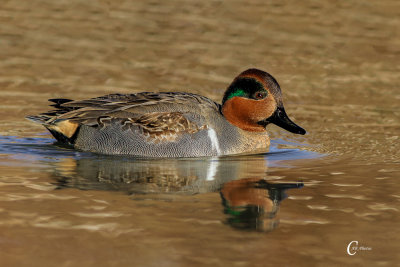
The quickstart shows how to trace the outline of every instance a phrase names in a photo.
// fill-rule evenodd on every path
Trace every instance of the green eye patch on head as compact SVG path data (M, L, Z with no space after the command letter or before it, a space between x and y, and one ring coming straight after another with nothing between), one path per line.
M229 86L224 95L222 102L223 103L228 100L234 97L240 97L251 98L251 97L255 92L260 91L266 91L262 84L255 79L253 78L249 78L245 77L247 78L240 78L236 80Z
M246 92L242 89L235 89L237 90L233 91L229 94L227 99L229 99L233 97L240 96L246 96Z

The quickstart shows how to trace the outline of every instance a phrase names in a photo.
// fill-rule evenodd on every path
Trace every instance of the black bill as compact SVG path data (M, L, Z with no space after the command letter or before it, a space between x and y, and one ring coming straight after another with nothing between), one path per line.
M270 123L272 123L292 133L304 135L306 132L304 129L297 125L292 121L290 120L283 107L278 107L272 116L265 120L259 122L260 125L264 125L265 126L269 124Z

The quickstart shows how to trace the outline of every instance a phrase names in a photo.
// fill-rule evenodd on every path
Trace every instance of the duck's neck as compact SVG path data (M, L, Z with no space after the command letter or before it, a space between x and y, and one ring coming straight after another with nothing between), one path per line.
M233 99L226 101L222 107L222 113L224 116L230 123L243 130L251 132L266 132L265 126L264 127L248 117L251 112L247 103L240 103L242 102L240 98L235 98L237 99Z

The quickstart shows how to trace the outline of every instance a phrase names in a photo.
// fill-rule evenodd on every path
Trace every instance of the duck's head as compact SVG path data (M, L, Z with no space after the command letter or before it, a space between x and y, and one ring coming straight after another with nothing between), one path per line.
M283 106L281 90L277 81L269 73L256 69L248 69L237 76L225 92L222 102L222 113L229 122L242 129L248 131L255 131L259 132L266 131L266 127L269 123L273 123L278 126L292 133L305 135L306 131L290 120L285 111Z

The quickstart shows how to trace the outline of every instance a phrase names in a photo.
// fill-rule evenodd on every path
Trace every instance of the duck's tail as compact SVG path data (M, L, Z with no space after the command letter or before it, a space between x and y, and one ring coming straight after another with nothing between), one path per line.
M38 115L31 115L24 117L27 119L34 122L42 125L50 131L50 132L59 142L73 144L74 136L77 132L78 126L76 123L72 123L66 120L55 121L56 117L67 112L71 111L72 109L67 107L63 107L62 104L73 101L69 99L49 99L49 101L55 103L50 105L51 106L57 109L49 111Z
M51 119L47 116L41 115L29 115L25 117L26 119L36 123L43 124L41 125L45 124L48 119Z

